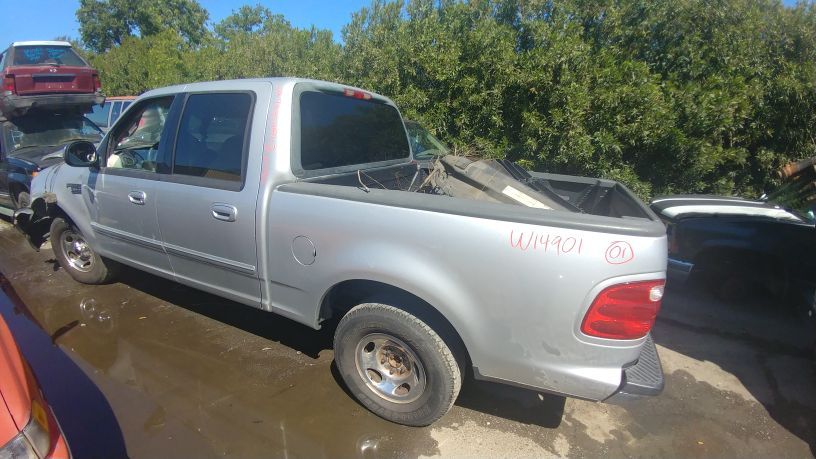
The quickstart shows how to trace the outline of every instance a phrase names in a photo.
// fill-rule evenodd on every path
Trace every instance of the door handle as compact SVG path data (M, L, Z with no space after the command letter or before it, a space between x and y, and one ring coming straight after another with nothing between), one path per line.
M128 193L128 198L131 203L138 205L144 205L145 203L146 194L142 191L132 191Z
M228 204L218 203L214 203L211 208L212 215L215 219L223 221L232 222L236 221L237 215L237 207Z

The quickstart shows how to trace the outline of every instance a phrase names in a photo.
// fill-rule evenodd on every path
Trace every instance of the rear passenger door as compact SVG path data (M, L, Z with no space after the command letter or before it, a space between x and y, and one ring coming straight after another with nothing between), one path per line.
M212 92L187 94L176 133L171 173L159 186L158 219L164 244L176 276L179 281L253 305L260 304L260 286L256 248L256 209L266 104L257 104L256 100L268 102L271 85L258 83L255 91ZM250 137L254 119L261 135Z

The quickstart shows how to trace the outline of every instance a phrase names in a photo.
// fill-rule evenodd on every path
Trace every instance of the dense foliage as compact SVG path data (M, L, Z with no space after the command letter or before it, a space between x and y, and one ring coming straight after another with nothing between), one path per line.
M775 187L773 171L789 160L816 155L816 6L811 2L787 8L775 0L478 0L467 2L444 0L378 1L354 14L339 45L329 31L297 28L262 6L244 6L219 23L206 26L207 13L193 0L82 0L78 14L82 38L109 94L136 94L157 86L197 80L286 75L332 80L367 88L394 98L407 118L417 119L458 149L493 156L506 156L536 170L610 177L625 182L643 197L672 192L706 192L754 196Z

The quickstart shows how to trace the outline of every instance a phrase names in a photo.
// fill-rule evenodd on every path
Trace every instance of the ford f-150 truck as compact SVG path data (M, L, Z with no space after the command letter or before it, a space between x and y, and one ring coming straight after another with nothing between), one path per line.
M360 89L314 80L276 78L187 84L149 91L133 103L96 147L87 141L67 146L64 163L44 170L32 182L32 206L16 211L14 221L36 248L49 238L59 264L78 281L93 284L111 281L119 262L312 326L335 325L334 358L344 382L362 404L384 419L415 426L430 424L446 413L456 399L464 374L471 369L476 378L592 400L659 394L664 376L650 334L665 286L666 232L658 218L623 186L613 181L527 172L508 162L473 162L465 158L445 157L431 171L417 166L400 113L390 99Z

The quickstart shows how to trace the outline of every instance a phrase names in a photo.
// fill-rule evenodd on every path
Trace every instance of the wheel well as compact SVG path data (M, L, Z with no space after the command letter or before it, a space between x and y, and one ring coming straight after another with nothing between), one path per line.
M363 303L382 303L402 309L414 315L430 326L446 343L457 358L463 368L469 368L471 363L468 351L460 335L446 317L430 304L416 295L395 286L375 281L358 279L344 281L333 286L324 296L320 309L319 322L324 323L331 323L335 324L353 307Z
M19 182L10 182L9 185L9 191L11 196L16 200L17 195L21 192L29 190L27 186Z

